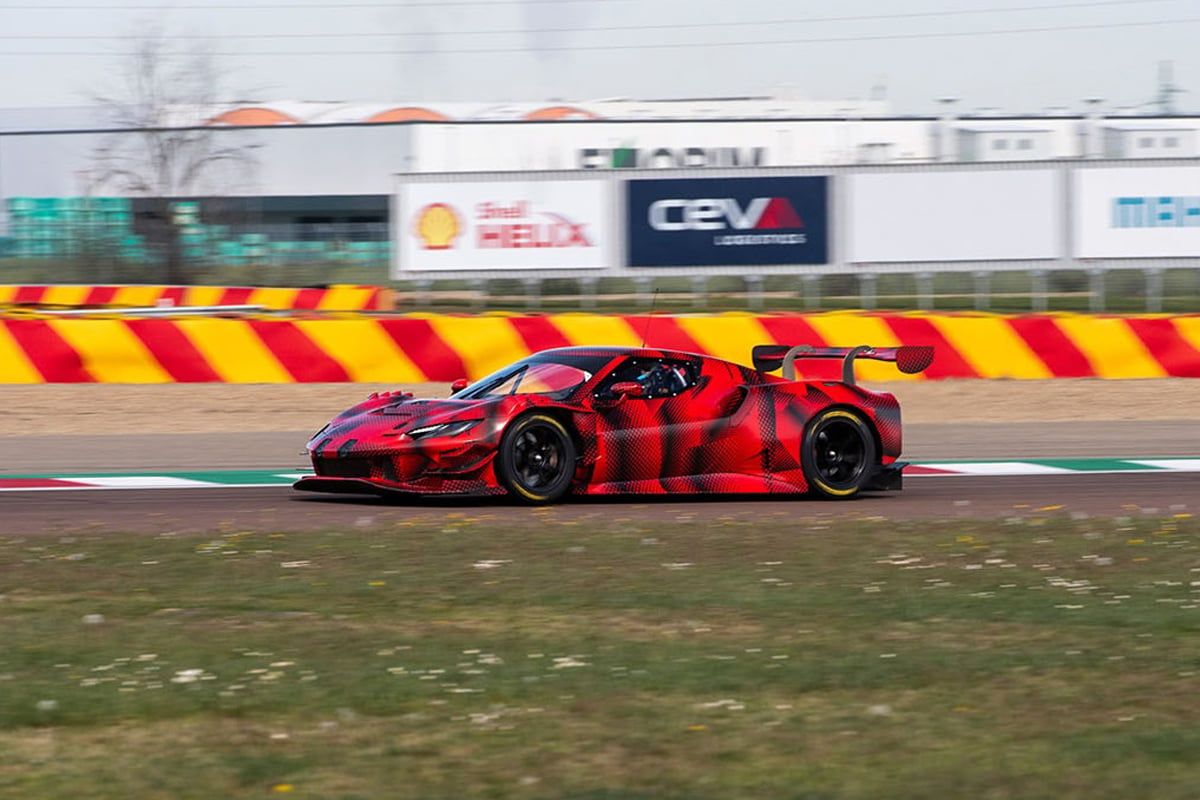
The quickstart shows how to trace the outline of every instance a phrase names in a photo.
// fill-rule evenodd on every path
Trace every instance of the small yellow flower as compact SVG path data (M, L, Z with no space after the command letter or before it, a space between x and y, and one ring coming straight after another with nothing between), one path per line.
M272 791L276 793L292 793L295 789L294 785L286 783L279 783L281 784L276 784L272 787Z
M373 580L368 582L368 586L373 587L380 587L386 585L386 581L380 580Z
M692 724L687 727L687 731L703 731L707 730L707 726L703 724Z

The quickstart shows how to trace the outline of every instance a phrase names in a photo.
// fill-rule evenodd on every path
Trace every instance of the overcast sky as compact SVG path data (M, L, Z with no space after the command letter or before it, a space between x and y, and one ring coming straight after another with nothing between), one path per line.
M1083 97L1102 96L1108 109L1146 104L1155 98L1158 61L1174 60L1176 84L1189 91L1176 99L1182 109L1200 109L1200 0L839 0L398 0L184 0L152 5L143 0L0 0L0 107L80 104L129 43L118 39L49 37L121 37L153 24L174 36L211 36L236 84L266 99L403 101L629 97L651 98L750 95L780 91L818 99L869 98L873 86L884 86L895 112L927 113L939 96L960 96L964 111L986 108L1015 113L1040 112L1056 106L1078 111Z

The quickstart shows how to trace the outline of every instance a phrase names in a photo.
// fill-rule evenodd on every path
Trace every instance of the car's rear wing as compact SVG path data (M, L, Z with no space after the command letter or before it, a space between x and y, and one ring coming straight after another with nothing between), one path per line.
M782 368L782 377L787 380L795 380L795 360L799 358L843 359L842 381L850 385L855 385L854 364L857 357L880 361L894 362L902 373L909 374L920 373L930 366L934 357L934 348L930 346L903 346L891 348L875 348L864 345L852 348L813 347L806 345L789 347L788 345L756 345L752 350L752 359L755 369L761 372L770 372Z

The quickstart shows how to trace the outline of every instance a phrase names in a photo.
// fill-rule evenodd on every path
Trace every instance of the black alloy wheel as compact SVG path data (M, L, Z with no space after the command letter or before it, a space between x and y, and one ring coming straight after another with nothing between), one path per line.
M570 490L576 467L576 450L570 434L558 420L550 416L536 413L521 417L506 430L498 454L498 473L502 482L512 495L527 503L540 504L550 503L560 499Z
M804 472L812 491L827 498L847 498L856 495L870 479L877 459L875 441L870 429L861 417L847 410L831 409L818 414L806 429L802 452Z

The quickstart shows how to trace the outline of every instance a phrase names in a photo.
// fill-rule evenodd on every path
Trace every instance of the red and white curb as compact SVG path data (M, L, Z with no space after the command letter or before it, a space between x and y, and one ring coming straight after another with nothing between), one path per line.
M0 475L0 492L30 491L195 489L288 487L295 481L312 473L286 470L211 470L199 471L129 474L70 474ZM1047 459L992 461L931 461L911 464L904 469L907 478L949 477L1065 476L1072 475L1129 473L1143 474L1174 473L1200 473L1200 457L1128 459L1101 458Z

